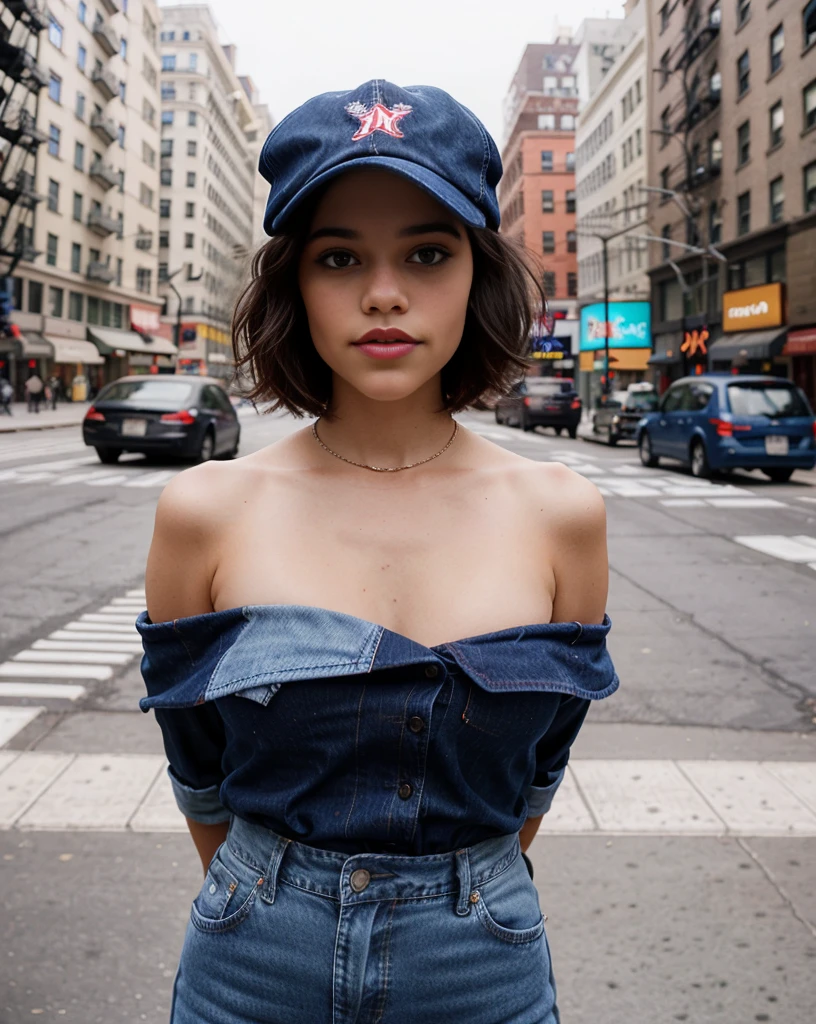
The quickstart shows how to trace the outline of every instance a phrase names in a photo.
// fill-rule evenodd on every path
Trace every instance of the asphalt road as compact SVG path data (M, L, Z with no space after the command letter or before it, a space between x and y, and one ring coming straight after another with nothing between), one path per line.
M623 684L617 696L596 706L574 750L578 796L596 821L590 835L571 829L566 795L557 827L539 836L531 850L558 976L563 1024L654 1024L665 1021L800 1024L813 1020L816 943L816 830L788 836L760 827L715 828L706 836L680 826L629 827L626 807L607 821L590 769L593 761L624 795L641 782L640 762L660 763L669 780L675 766L708 761L750 781L760 762L810 767L816 760L816 475L798 472L788 485L772 484L757 474L736 475L726 483L700 484L679 468L641 469L635 450L497 427L488 413L463 415L466 425L532 459L559 459L593 479L606 495L609 517L612 634L610 645ZM103 828L95 818L48 828L42 815L10 813L14 787L2 788L3 770L49 771L68 755L121 757L162 754L156 725L135 708L142 686L127 624L138 603L155 502L162 486L179 467L146 465L136 456L102 468L71 428L0 437L0 822L2 921L0 925L0 1023L13 1024L38 1016L81 1023L167 1020L172 979L191 899L200 884L200 870L189 839L175 830ZM289 417L244 417L243 454L298 428ZM816 792L800 795L803 817L816 810ZM718 811L727 825L735 803L729 791ZM100 655L79 654L96 644ZM67 648L78 650L66 668Z

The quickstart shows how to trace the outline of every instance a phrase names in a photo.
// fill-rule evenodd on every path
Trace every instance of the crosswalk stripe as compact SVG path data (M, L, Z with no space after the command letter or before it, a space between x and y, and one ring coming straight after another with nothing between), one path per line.
M86 692L86 688L80 685L49 683L6 682L0 681L0 697L11 698L42 699L54 698L74 701L84 696Z
M102 623L88 622L81 622L77 621L66 624L63 628L66 631L78 633L87 633L104 634L112 637L117 636L130 636L139 637L134 624L128 625L106 622Z
M107 665L71 664L27 664L23 662L6 662L0 665L0 677L9 678L19 677L34 678L62 678L71 679L78 678L104 681L110 678L113 673L111 668Z
M120 653L128 653L132 654L141 652L143 646L139 643L122 641L118 643L110 641L101 641L89 639L82 640L58 638L36 640L32 646L33 651L89 651Z
M82 615L80 621L83 622L124 626L129 626L135 630L134 622L136 618L128 614L110 614L88 613Z
M111 665L128 663L133 655L126 653L109 653L78 650L70 656L70 661L76 665L104 664ZM65 662L68 653L57 650L25 650L13 655L12 662L16 664L60 664Z
M752 549L760 553L786 561L808 563L816 558L816 539L803 535L790 537L782 535L744 535L733 537L735 542Z

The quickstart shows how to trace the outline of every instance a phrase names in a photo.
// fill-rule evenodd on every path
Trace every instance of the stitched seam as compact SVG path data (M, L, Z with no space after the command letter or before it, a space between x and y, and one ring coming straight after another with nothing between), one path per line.
M395 909L398 901L395 899L392 903L387 922L383 946L383 950L385 965L382 984L382 989L378 1007L376 1010L376 1016L374 1020L374 1024L379 1024L382 1020L385 1012L390 971L390 959L391 933Z
M349 825L355 804L359 782L359 742L361 711L366 688L365 683L362 688L358 704L357 723L355 738L355 786L351 804L344 829L344 833L348 838L348 831Z

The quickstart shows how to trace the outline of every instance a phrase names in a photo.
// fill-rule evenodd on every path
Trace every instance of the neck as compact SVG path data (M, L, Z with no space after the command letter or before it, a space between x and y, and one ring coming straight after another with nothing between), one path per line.
M438 379L411 395L390 401L372 399L336 380L330 412L318 424L320 439L330 448L347 459L370 466L391 467L407 465L427 458L442 448L450 439L454 426L450 413L442 408Z

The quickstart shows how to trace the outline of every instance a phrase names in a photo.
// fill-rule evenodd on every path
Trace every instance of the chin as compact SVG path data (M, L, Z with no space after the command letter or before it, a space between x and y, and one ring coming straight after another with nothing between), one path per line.
M403 400L410 397L428 383L429 378L404 372L387 371L346 378L346 382L353 388L368 399L376 401L390 402Z

